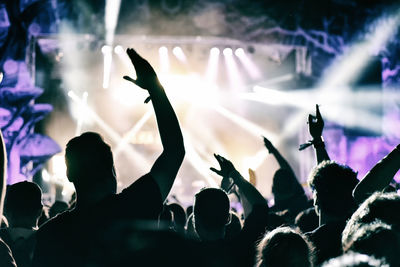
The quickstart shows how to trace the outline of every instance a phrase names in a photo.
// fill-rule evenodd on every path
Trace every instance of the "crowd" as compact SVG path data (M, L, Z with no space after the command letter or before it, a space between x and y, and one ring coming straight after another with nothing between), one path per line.
M0 135L0 176L0 214L2 219L0 233L0 266L31 266L35 267L62 266L239 266L302 266L306 267L317 266L331 267L342 266L400 266L400 258L397 254L400 250L400 197L390 183L400 167L400 147L396 148L378 163L359 182L356 171L329 159L322 136L324 122L317 104L315 116L310 115L308 119L309 130L312 140L301 148L312 145L316 153L317 163L307 179L312 192L312 199L308 198L290 165L269 140L264 138L264 146L275 158L280 166L273 178L274 205L270 207L265 199L256 188L239 173L232 162L218 154L214 155L219 166L210 169L221 177L221 188L204 188L194 196L193 205L186 209L177 203L165 203L185 155L184 142L177 117L152 66L131 48L126 51L136 71L137 79L123 77L147 91L155 112L163 150L147 174L141 177L118 194L112 150L98 133L87 132L70 140L66 146L65 158L68 179L75 185L75 198L69 203L55 202L50 210L51 217L43 213L41 190L36 184L28 181L5 186L6 156L3 139ZM243 207L243 214L239 214L232 208L228 194L235 194Z

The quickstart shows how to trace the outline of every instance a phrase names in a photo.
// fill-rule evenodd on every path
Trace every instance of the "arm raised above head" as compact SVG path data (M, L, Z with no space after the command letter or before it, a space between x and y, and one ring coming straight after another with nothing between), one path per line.
M150 172L158 185L161 192L162 200L165 200L169 193L176 177L178 171L182 163L185 153L183 138L179 123L177 117L155 72L151 65L144 59L133 49L128 49L127 53L133 63L137 76L136 80L124 75L124 79L125 79L134 83L140 87L148 91L152 102L160 135L163 148L163 151L153 165Z
M223 179L232 178L235 185L238 187L240 196L244 210L245 215L246 219L249 214L250 214L252 210L255 205L261 205L268 209L268 206L266 201L259 191L239 173L231 162L225 158L219 155L215 154L214 155L218 162L221 170L218 170L214 168L209 168L214 172L223 177Z

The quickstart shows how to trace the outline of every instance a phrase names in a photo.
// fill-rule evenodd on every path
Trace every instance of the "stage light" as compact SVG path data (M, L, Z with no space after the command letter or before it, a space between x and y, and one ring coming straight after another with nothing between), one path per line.
M115 45L114 52L117 54L123 54L124 52L124 50L122 46L121 45L117 45L116 47Z
M104 45L101 50L103 54L104 58L104 63L103 78L103 88L106 89L109 87L110 77L111 73L112 55L112 47L108 45Z
M220 54L220 50L216 47L212 47L214 48L211 48L210 53L210 55L214 56L218 56Z
M227 69L227 72L231 88L238 89L243 87L244 83L243 81L236 62L233 56L233 52L231 48L225 48L223 51L224 56L225 60L225 65Z
M105 17L106 43L110 45L113 43L114 35L118 20L119 12L120 8L121 0L106 0L105 13Z
M225 48L223 51L224 56L232 56L233 54L233 52L231 48Z
M50 182L51 178L49 173L48 173L46 169L42 169L42 177L43 181L48 182Z
M218 71L219 57L220 51L218 48L214 47L212 49L211 47L209 58L207 67L206 74L205 76L207 81L211 82L215 82L215 81L217 77Z
M88 117L87 113L83 107L84 104L85 105L87 105L88 92L85 91L82 96L82 106L81 104L79 108L80 110L79 115L77 121L77 126L75 134L75 136L81 135L83 123L88 119Z
M164 55L168 54L168 48L164 46L161 46L159 49L159 51L160 55Z
M172 51L175 56L182 62L186 63L187 61L187 59L181 47L177 46L175 47L174 47Z
M159 56L160 68L162 73L168 73L169 71L170 65L168 52L168 48L164 46L163 46L159 48Z
M260 79L262 76L260 71L258 68L246 53L245 53L243 48L238 48L237 50L236 48L235 54L239 59L240 61L244 66L249 75L254 79Z
M104 45L103 47L102 45L101 52L104 54L108 54L112 52L112 47L109 45Z
M245 54L244 49L242 48L237 48L235 51L235 55L239 57L246 55Z

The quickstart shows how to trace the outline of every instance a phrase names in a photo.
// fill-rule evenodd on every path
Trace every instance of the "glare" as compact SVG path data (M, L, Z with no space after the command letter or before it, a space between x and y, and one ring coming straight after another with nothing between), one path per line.
M231 48L225 48L223 51L224 56L232 56L233 54L233 52Z
M216 80L218 72L219 57L220 51L218 48L214 47L210 50L210 53L207 67L205 76L207 81L212 82L213 82Z
M387 43L395 34L400 24L400 16L399 12L395 12L394 15L389 16L385 15L385 17L378 19L374 24L374 29L368 34L364 40L348 48L343 55L336 60L326 73L320 85L323 88L334 88L334 87L346 85L358 78L359 76L367 65L371 56L376 55Z
M214 108L220 114L227 118L257 138L260 138L260 136L264 136L266 137L274 143L277 139L277 135L273 133L266 130L247 119L228 110L220 106Z
M235 55L239 57L246 55L245 54L244 49L243 48L239 48L235 50Z
M123 138L98 115L72 91L69 91L68 96L75 102L83 106L86 113L95 121L98 126L102 128L107 135L111 138L113 142L118 143L122 142ZM130 146L124 146L123 148L125 153L135 162L136 162L141 171L147 171L150 167L149 163L142 155L137 152Z
M114 39L115 30L117 25L119 13L120 8L121 0L106 0L105 13L105 21L106 39L106 43L108 44L112 44Z
M218 56L220 54L220 50L216 47L214 47L210 49L210 54L213 56Z
M75 134L75 136L81 135L83 123L88 119L88 115L85 112L85 108L83 107L87 105L87 103L88 93L85 91L82 96L82 103L83 104L79 105L79 114L77 122L77 126Z
M117 45L116 47L115 45L114 52L117 54L123 54L124 52L124 50L122 46L121 45Z
M48 182L52 179L51 178L50 175L46 169L43 169L42 172L42 177L43 181Z
M102 52L104 56L104 60L103 81L103 88L106 89L109 87L111 71L112 57L112 47L108 45L106 45L102 47Z
M186 63L187 61L187 59L181 47L177 46L175 47L174 47L172 51L174 55L178 58L179 61Z
M232 49L230 48L225 48L223 51L224 56L225 60L225 65L226 67L231 88L236 88L234 89L242 88L244 84L241 74L239 71L237 64L233 56Z
M159 54L160 68L162 73L168 73L170 68L170 65L168 51L167 47L163 46L159 48Z
M238 48L237 50L236 48L235 54L239 59L245 68L248 74L254 79L260 79L262 76L261 72L259 69L248 55L244 52L243 48Z

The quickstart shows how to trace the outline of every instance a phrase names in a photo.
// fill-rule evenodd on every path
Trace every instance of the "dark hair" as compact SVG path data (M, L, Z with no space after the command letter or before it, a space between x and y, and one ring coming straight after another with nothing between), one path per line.
M300 230L300 231L304 233L313 231L315 229L319 226L319 219L317 214L315 210L315 208L310 208L305 210L304 210L297 215L295 219L295 224Z
M352 252L340 256L336 258L331 259L323 264L323 267L389 267L383 260L377 259L372 256Z
M272 231L265 234L265 235L258 245L258 253L257 258L258 266L270 267L277 266L312 266L312 246L305 236L289 227L278 227Z
M210 229L217 229L227 224L230 214L230 202L228 197L226 193L222 190L218 188L205 188L195 195L195 199L193 211L194 211L194 220L197 221L198 219L201 224Z
M73 182L83 185L89 185L93 183L93 179L100 179L104 178L112 173L114 164L112 152L110 146L104 142L103 138L98 133L90 132L86 132L79 136L72 139L67 143L66 148L65 159L67 167L68 178ZM77 179L79 176L79 182Z
M400 227L400 197L395 193L385 193L377 192L364 201L351 217L347 223L342 235L342 244L347 244L357 230L360 224L364 224L371 223L378 219L384 223L391 225L391 226Z
M37 216L39 211L41 210L43 206L41 200L42 196L42 192L38 185L32 182L24 181L8 186L5 199L5 213L8 214L12 213L15 216L22 216L27 217Z
M351 251L371 255L377 258L383 258L392 266L399 266L400 260L398 257L398 253L400 250L400 234L396 231L389 225L377 220L372 223L366 224L360 224L358 228L352 236L351 239L347 238L345 239L349 242L341 244L344 252Z
M349 166L339 164L333 161L323 161L313 169L309 176L308 183L315 194L316 192L316 205L322 210L337 216L343 216L350 217L356 208L356 204L351 194L358 182L357 175Z

